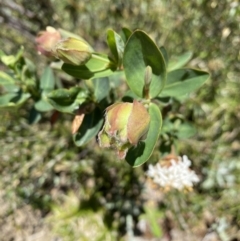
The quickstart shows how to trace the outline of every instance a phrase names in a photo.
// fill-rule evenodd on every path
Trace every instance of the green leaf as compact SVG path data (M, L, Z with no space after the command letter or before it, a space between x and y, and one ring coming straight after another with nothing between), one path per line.
M93 79L92 82L93 80L94 90L94 95L97 102L99 102L103 99L109 95L110 87L109 79L105 77L106 78L101 78Z
M121 33L123 41L126 43L130 37L132 33L132 31L131 30L125 27L123 28L122 29L122 35Z
M49 67L47 67L45 68L40 80L40 88L44 90L52 90L54 89L55 81L53 72L51 68Z
M24 49L25 48L21 47L18 52L15 56L13 55L5 55L1 57L1 60L5 65L11 67L9 68L14 68L15 64L21 59L23 55Z
M0 97L0 108L7 107L17 107L24 103L30 96L30 94L28 93L8 93L1 96Z
M9 75L4 72L0 71L0 86L2 86L5 91L10 92L18 92L20 88L16 84L15 80Z
M107 31L107 42L112 54L117 65L117 66L121 66L122 62L122 58L124 49L124 43L120 35L117 34L117 33L110 29L110 30Z
M165 97L167 96L172 97L176 97L191 93L193 91L200 87L209 77L210 76L207 72L199 70L193 69L178 69L168 73L167 78L166 84L163 90L160 95L161 97Z
M47 94L48 102L57 110L61 112L69 113L73 113L74 111L78 109L79 105L80 105L84 102L85 102L88 97L88 92L85 90L79 87L73 87L69 89L60 89L54 90L52 91Z
M53 110L53 106L46 100L45 99L41 99L35 103L34 106L37 111L43 112L47 112Z
M103 121L102 114L100 110L96 108L93 112L85 116L82 124L79 129L77 133L73 135L73 138L74 142L77 146L81 146L84 145L97 135L100 130L101 126L102 128Z
M18 95L11 100L10 105L16 106L17 107L21 105L26 101L28 100L31 95L28 93L18 93Z
M131 166L136 167L141 165L147 161L150 157L151 156L158 139L161 130L162 122L162 118L161 113L157 105L153 103L151 103L149 107L150 121L149 129L145 140L138 143L137 147L132 147L128 152L126 158L126 160Z
M175 133L174 124L174 123L167 118L165 118L163 122L163 126L161 132L161 134L170 133L174 131Z
M190 60L192 57L193 53L191 52L187 52L179 56L175 56L170 59L168 65L168 71L170 71L181 68L187 64Z
M106 77L112 74L113 74L112 65L107 56L103 55L100 55L92 54L92 58L84 65L80 66L76 66L68 64L63 64L62 69L64 71L70 75L76 77L76 78L85 79L97 78Z
M35 65L32 61L27 58L24 58L25 62L25 63L27 66L28 71L32 74L35 74L36 70L36 66Z
M0 71L0 85L2 86L10 84L13 85L15 82L15 80L9 75L4 72Z
M5 94L0 96L0 107L4 107L8 106L11 100L19 94L15 93L7 93L9 94Z
M144 31L137 30L132 34L127 43L124 51L123 62L124 69L128 85L132 91L140 97L144 97L144 88L145 84L144 81L145 71L148 65L152 70L152 77L149 88L149 97L154 98L160 93L164 86L166 77L166 68L164 59L160 51L156 45L148 35Z
M191 137L196 134L196 130L194 126L189 123L183 123L179 126L178 130L177 135L179 139L186 139Z
M169 59L167 51L163 45L162 47L161 45L160 50L164 58L166 65L167 67Z
M62 105L67 105L72 103L75 99L79 92L80 91L82 91L82 88L78 87L73 87L69 89L61 88L63 89L60 89L54 90L48 93L47 97L55 101L64 104Z

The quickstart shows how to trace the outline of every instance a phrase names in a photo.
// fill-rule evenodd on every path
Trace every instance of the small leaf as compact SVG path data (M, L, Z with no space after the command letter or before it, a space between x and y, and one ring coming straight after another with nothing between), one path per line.
M36 70L36 66L35 65L32 61L27 58L24 58L25 62L25 63L27 66L28 71L32 74L35 74Z
M72 103L75 99L78 93L78 92L82 90L80 87L73 87L69 89L63 89L65 88L54 90L48 93L47 97L57 102L61 102L64 106L64 104L67 105Z
M53 72L51 68L49 67L47 67L45 68L40 80L40 88L44 90L52 90L54 89L55 81Z
M166 77L166 68L164 59L160 51L156 45L148 35L144 31L137 30L132 34L127 43L124 52L123 60L123 64L127 82L131 90L140 97L145 97L143 92L145 83L144 82L145 71L148 65L152 70L152 79L149 88L149 98L154 98L160 93L164 86Z
M34 106L37 111L43 112L47 112L53 110L53 107L47 100L43 99L38 100L40 101L35 102Z
M3 85L14 84L15 82L15 80L9 75L2 71L0 71L0 85L5 86Z
M93 54L91 59L88 61L86 65L78 66L76 66L68 64L63 64L62 69L64 71L70 75L75 77L77 78L84 79L99 78L108 76L112 74L113 74L111 63L107 57L103 55L99 55Z
M15 64L21 59L23 55L24 49L22 46L14 57L14 55L4 55L1 57L1 61L7 66L11 68L14 68Z
M7 93L9 94L5 94L0 96L0 107L4 107L8 106L8 105L12 99L18 95L18 93Z
M124 34L121 34L124 41L126 43L130 37L132 33L132 31L131 30L125 27L123 28L122 29L122 33Z
M47 94L47 97L50 104L57 110L61 112L72 113L77 110L82 103L85 102L88 97L88 92L85 90L79 87L73 87L69 89L60 89L54 90Z
M7 107L17 107L24 103L30 96L30 94L28 93L8 93L1 96L0 97L0 108Z
M182 68L184 66L189 62L193 55L193 53L191 52L187 52L179 56L175 56L171 58L170 59L168 65L168 71L172 71L176 69Z
M109 95L110 87L109 79L106 77L104 78L98 78L91 80L93 81L94 89L94 95L97 102L99 102Z
M10 92L18 92L20 88L16 85L16 81L9 75L4 72L0 71L0 86L2 86L5 91Z
M150 157L151 156L158 139L161 129L162 123L162 119L160 111L158 107L158 106L153 103L151 103L149 107L150 121L149 129L145 140L138 143L137 147L132 147L128 152L126 158L126 160L131 166L136 167L141 165L147 161Z
M96 108L94 111L89 114L85 115L85 116L82 123L80 128L79 128L77 133L74 136L73 134L73 139L76 145L78 146L82 146L84 145L97 135L97 134L102 126L103 122L102 114L100 110Z
M124 48L124 43L120 35L117 34L117 33L110 29L110 30L107 31L107 42L112 54L117 65L120 67L122 63L122 59Z
M177 98L186 94L188 94L200 87L209 77L210 76L207 72L199 70L193 69L178 69L168 73L167 78L166 84L163 91L161 92L160 97L175 97Z
M163 122L162 131L161 129L161 134L166 134L170 133L175 132L174 125L172 121L171 121L167 118L165 118Z
M18 93L18 95L12 99L11 98L10 104L17 107L21 105L26 101L28 100L31 95L28 93Z
M177 135L179 139L186 139L191 137L196 134L196 130L194 126L189 123L183 123L179 126L178 130Z

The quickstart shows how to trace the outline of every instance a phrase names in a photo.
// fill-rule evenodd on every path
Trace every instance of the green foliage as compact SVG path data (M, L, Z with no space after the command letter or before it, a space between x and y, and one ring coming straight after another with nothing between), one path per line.
M126 161L133 167L139 166L146 162L151 156L160 134L162 123L161 111L158 105L154 103L154 98L171 97L180 100L180 98L200 87L209 77L208 72L192 69L175 69L187 63L193 54L187 53L174 60L168 60L167 50L162 46L160 50L153 41L145 32L138 30L132 32L125 27L122 31L122 36L109 29L107 33L107 42L111 52L110 56L95 52L85 40L77 36L73 38L71 33L63 30L56 30L49 27L46 32L41 34L38 40L38 49L47 56L56 57L63 61L62 70L74 77L85 80L85 85L77 85L66 88L59 88L56 84L54 72L49 66L45 68L39 80L36 76L35 66L29 61L23 57L23 48L14 56L2 56L1 61L16 73L13 77L2 72L1 77L1 86L10 92L3 95L0 100L0 107L19 106L32 97L34 104L30 114L30 124L39 121L42 116L41 112L48 112L53 110L80 116L74 118L73 125L74 143L78 146L84 145L97 135L103 123L102 110L110 111L109 100L111 89L108 77L118 72L123 71L126 77L126 82L132 92L131 98L143 102L150 115L150 122L145 140L139 142L131 141L133 134L129 131L129 143L104 143L104 147L115 147L119 156L126 157ZM141 132L138 118L145 118L140 116L145 111L136 111L132 117L135 122L129 126L137 132L133 135ZM58 38L62 34L68 38L55 43L55 38L51 41L51 30ZM19 89L15 89L15 79L20 81ZM187 132L192 130L185 128L182 135L188 136ZM173 71L167 72L167 63ZM52 55L49 49L49 44L52 44ZM93 106L87 110L82 106ZM127 118L116 114L116 118ZM103 140L114 140L105 136ZM127 151L132 146L126 155L122 153ZM117 124L120 132L122 127ZM116 103L117 98L111 100ZM106 131L110 135L111 131ZM177 127L181 130L181 126Z
M7 66L9 67L9 74L0 71L0 87L2 87L2 94L0 97L0 104L1 108L18 107L24 104L31 96L35 98L37 96L36 89L37 85L37 81L35 75L35 69L32 64L29 60L23 58L23 48L21 48L15 56L11 55L8 56L3 53L1 57L1 61Z
M172 234L172 239L191 240L207 239L211 228L211 235L217 235L223 240L237 240L240 220L239 209L239 111L239 54L237 50L239 45L239 4L232 0L226 1L155 1L111 1L106 4L101 1L40 1L32 4L25 0L12 1L4 0L0 2L0 14L3 19L0 36L2 65L0 63L0 98L3 102L0 109L2 119L0 125L0 152L1 156L0 199L1 208L0 212L1 240L27 239L33 235L43 235L45 240L62 239L76 239L79 234L78 222L88 221L99 224L100 228L98 234L109 231L106 226L113 226L120 236L111 238L115 240L135 239L135 235L139 235L139 217L143 218L149 230L141 229L140 239L153 239L161 234L166 237ZM96 125L90 123L101 123L105 108L117 101L142 101L148 107L148 101L126 87L125 70L117 62L111 49L107 49L106 38L109 27L126 45L133 32L128 29L143 29L156 43L165 61L167 70L165 86L157 96L151 96L151 102L155 103L162 113L163 125L155 148L148 162L137 168L131 169L127 163L118 161L110 149L101 150L95 145ZM36 54L33 37L48 24L70 30L59 29L61 36L78 38L84 41L78 34L85 38L98 51L110 54L103 57L107 62L84 68L64 64L63 70L67 65L69 76L53 66L62 66L61 62L46 63L44 57ZM155 163L165 155L172 153L173 146L176 153L187 154L193 162L193 168L202 180L192 193L187 193L180 197L180 193L162 193L159 189L146 187L144 173L149 163ZM53 67L54 87L51 91L61 89L68 90L73 87L79 87L88 91L86 99L80 106L93 105L79 129L81 134L80 146L76 148L75 135L70 134L71 122L79 106L69 114L61 114L55 119L56 108L48 101L48 91L40 87L45 65ZM69 207L77 210L80 203L83 210L88 210L85 214L76 212L65 219ZM40 214L32 216L24 208L27 203L35 207ZM20 45L24 45L23 58L16 54ZM148 66L141 77L142 84L149 73ZM132 226L127 228L127 216L133 217ZM150 199L157 206L145 208ZM46 231L54 232L56 236L49 238ZM18 219L19 212L22 221L25 213L26 222L21 223ZM46 213L51 217L45 227ZM73 190L80 195L72 195L68 190ZM31 217L31 228L30 232L27 226ZM201 70L206 70L212 75L209 79L207 73ZM93 130L93 134L87 135L88 130ZM35 124L29 127L27 120ZM78 199L74 205L70 200L75 200ZM191 74L185 76L184 70ZM67 193L69 200L64 199Z

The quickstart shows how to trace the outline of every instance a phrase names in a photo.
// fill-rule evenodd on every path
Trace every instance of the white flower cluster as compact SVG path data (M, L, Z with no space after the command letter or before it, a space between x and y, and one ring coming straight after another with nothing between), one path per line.
M166 190L173 188L180 190L187 189L191 189L193 185L193 183L196 183L200 181L198 176L189 167L191 166L191 162L185 154L183 157L184 158L178 157L178 161L172 159L169 161L169 165L160 165L160 163L156 164L155 166L151 165L149 165L149 170L147 171L147 175L152 178L154 183L158 184L158 185Z

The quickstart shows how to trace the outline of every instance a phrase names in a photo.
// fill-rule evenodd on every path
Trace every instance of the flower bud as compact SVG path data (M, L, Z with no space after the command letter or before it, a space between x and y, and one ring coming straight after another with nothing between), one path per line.
M59 32L55 28L48 26L46 29L46 31L42 31L40 32L35 40L35 41L37 45L37 49L38 53L44 55L48 57L53 57L52 49L57 42L61 39L61 36Z
M85 41L70 37L68 38L60 41L54 46L53 51L55 57L61 59L63 62L74 65L84 65L91 57L93 50Z
M132 103L127 102L123 103L117 103L110 106L106 109L105 119L105 123L103 129L99 132L98 137L100 147L114 147L117 151L119 159L124 159L128 150L132 146L136 146L138 143L144 136L147 133L150 121L150 116L145 107L139 101L135 101Z

